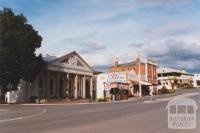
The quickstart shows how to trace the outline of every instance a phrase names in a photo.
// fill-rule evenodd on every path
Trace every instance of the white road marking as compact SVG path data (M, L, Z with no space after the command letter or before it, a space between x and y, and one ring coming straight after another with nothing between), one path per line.
M152 103L156 101L154 101L144 101L144 103Z
M20 117L7 119L4 120L0 120L0 123L6 122L19 120L31 118L43 115L43 114L47 112L46 111L44 108L41 113L35 114L28 116Z
M165 101L169 101L173 99L174 98L186 98L198 95L200 95L200 93L185 93L187 94L183 94L175 96L174 96L167 98L161 98L157 99L154 101L144 101L144 103L152 103Z
M160 99L162 98L158 99L155 100L157 101L169 101L171 99L167 98Z
M186 98L191 97L198 95L200 95L200 93L185 93L187 94L182 94L174 97L182 98Z
M7 109L0 109L0 112L7 111Z

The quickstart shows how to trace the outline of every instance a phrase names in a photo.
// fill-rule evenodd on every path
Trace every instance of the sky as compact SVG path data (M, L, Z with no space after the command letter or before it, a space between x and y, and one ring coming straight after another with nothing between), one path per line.
M147 57L156 61L160 67L161 61L164 67L170 67L180 69L185 69L192 73L200 73L200 26L200 0L0 0L0 9L7 7L12 9L17 14L22 14L27 17L28 21L39 33L43 37L42 46L36 53L42 53L44 57L46 54L61 53L67 53L73 51L77 51L90 65L96 69L105 71L109 65L111 67L118 56L120 63L134 61L136 56L140 56L144 61Z

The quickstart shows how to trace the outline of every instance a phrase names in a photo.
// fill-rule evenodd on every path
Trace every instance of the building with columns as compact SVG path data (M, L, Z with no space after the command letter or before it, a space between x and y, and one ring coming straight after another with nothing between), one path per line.
M68 99L86 99L91 97L95 98L96 97L95 88L95 84L93 81L93 75L94 71L87 63L76 51L66 54L48 55L44 57L44 61L46 61L47 65L44 70L41 71L38 75L33 82L26 87L23 83L21 83L18 90L10 92L7 93L6 100L11 103L30 101L31 98L35 97L39 97L42 99L60 99L64 98Z

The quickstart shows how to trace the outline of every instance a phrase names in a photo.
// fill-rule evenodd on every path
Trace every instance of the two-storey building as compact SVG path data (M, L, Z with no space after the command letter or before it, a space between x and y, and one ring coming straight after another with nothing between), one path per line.
M145 62L141 62L140 57L137 57L135 61L130 62L121 64L119 64L119 60L117 59L116 58L115 65L109 68L109 72L111 73L116 72L134 72L138 77L140 76L141 81L142 85L143 92L150 90L147 88L152 87L154 91L154 93L157 93L157 63L149 59L146 59ZM138 79L132 81L133 85L133 95L138 95L139 91L139 78Z

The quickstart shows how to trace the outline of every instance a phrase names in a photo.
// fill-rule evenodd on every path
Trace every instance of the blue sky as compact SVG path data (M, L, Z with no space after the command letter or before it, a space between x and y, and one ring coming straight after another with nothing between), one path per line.
M148 58L155 60L160 64L162 58L164 66L175 67L180 69L184 68L194 73L200 71L200 11L200 0L0 0L0 8L6 7L10 7L17 13L23 13L28 19L28 23L32 24L35 29L39 31L43 38L42 47L36 52L44 55L48 53L68 52L76 50L92 66L99 69L103 69L113 64L116 57L119 57L121 63L134 60L139 53L143 59Z

